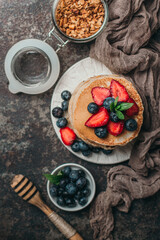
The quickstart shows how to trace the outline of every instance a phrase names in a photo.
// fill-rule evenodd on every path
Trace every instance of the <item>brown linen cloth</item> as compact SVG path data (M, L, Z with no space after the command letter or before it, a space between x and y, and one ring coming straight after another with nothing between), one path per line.
M120 165L112 168L108 173L107 178L107 188L105 192L100 193L91 208L90 213L90 224L94 231L94 239L103 240L109 240L113 239L111 233L114 227L114 221L112 211L112 207L117 206L120 211L128 212L132 200L143 198L150 196L157 192L160 188L160 30L156 33L159 34L159 44L153 34L160 28L160 0L111 0L108 1L109 9L109 21L103 33L97 38L95 43L91 49L90 56L97 59L103 63L115 73L122 74L130 80L136 87L142 98L144 106L144 123L140 134L133 148L129 162L129 166Z

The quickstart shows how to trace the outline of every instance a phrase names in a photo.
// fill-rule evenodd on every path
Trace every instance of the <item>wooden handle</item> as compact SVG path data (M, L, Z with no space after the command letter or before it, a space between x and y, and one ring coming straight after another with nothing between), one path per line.
M68 240L83 240L83 238L77 233Z
M49 218L52 222L67 239L74 240L83 240L77 232L76 234L76 230L61 217L47 206L42 200L40 197L39 193L37 193L34 197L34 199L31 199L29 202L34 205L41 209Z

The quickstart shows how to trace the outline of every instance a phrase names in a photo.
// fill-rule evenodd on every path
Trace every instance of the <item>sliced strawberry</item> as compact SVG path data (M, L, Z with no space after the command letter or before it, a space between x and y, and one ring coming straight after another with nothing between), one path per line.
M122 133L124 126L124 121L115 122L109 121L108 126L107 124L107 129L109 133L115 136L116 136Z
M112 97L117 98L115 97L119 97L118 100L119 101L121 101L126 102L129 98L128 92L127 91L125 87L117 81L116 80L112 80L111 83L110 87L110 91L112 95Z
M68 127L64 127L66 128L61 128L60 130L61 138L64 144L69 146L70 145L73 143L76 138L76 135L73 130Z
M130 117L131 116L138 114L139 110L139 108L135 101L131 98L130 98L126 101L129 103L133 103L133 106L127 110L126 111L126 115Z
M103 102L106 98L111 96L110 90L104 87L94 87L91 92L92 96L93 99L96 104L100 106L104 103Z
M86 120L85 126L94 128L95 127L99 127L103 126L107 124L109 120L109 114L107 110L108 109L106 109L103 107L101 107L97 113L92 115L87 121Z

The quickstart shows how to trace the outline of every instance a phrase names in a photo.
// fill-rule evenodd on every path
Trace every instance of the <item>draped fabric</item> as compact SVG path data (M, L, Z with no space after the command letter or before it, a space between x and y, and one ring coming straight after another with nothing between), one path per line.
M103 240L112 240L112 231L114 227L114 220L111 208L116 206L121 211L128 212L131 202L135 199L145 198L150 196L157 192L160 188L160 28L160 0L111 0L107 1L109 8L109 21L102 34L97 38L90 51L90 57L94 58L102 62L115 73L121 74L134 84L142 98L144 109L144 122L140 133L135 143L127 166L121 165L111 168L107 175L107 187L106 191L99 194L90 210L90 223L94 233L94 239Z

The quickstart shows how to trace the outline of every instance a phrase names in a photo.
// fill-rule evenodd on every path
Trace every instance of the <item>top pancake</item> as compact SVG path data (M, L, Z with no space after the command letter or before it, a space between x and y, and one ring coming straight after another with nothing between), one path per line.
M93 77L79 84L73 93L69 103L69 119L73 129L79 138L92 145L105 148L121 145L125 145L137 136L140 130L141 126L143 122L143 107L141 99L137 91L129 81L122 77L115 75L103 75L99 76ZM130 97L134 99L137 104L139 108L139 114L132 116L137 122L138 127L135 131L131 132L124 129L122 133L118 136L114 136L108 133L107 137L103 138L98 138L94 132L94 128L85 127L85 123L92 114L88 112L87 107L90 102L93 102L93 100L91 92L92 88L97 87L104 87L109 89L112 79L116 80L123 85L126 89Z

